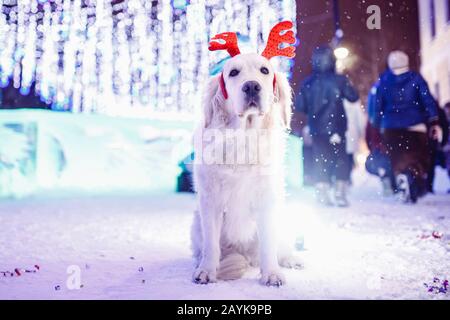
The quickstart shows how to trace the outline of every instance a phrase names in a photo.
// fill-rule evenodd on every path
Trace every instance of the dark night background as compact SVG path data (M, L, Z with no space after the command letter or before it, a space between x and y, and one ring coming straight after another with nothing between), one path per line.
M419 33L417 0L387 1L375 0L369 1L339 0L340 23L345 35L341 44L348 48L351 56L355 59L355 63L350 70L346 70L359 91L363 100L372 84L385 67L386 57L390 51L398 49L408 52L412 69L419 69ZM294 76L292 84L295 90L304 78L311 72L310 57L313 50L317 45L329 43L334 35L333 1L299 1L297 3L297 25L300 44L297 49ZM381 9L381 30L369 30L366 26L366 21L369 16L366 12L366 8L370 5L379 5Z

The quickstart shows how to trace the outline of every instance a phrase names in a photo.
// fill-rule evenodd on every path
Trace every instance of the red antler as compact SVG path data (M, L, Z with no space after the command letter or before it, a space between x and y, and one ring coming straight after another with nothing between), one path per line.
M284 21L277 24L271 29L266 47L261 55L269 59L275 56L285 56L291 58L295 57L295 46L288 46L283 48L279 48L279 45L282 43L294 44L295 42L294 32L290 29L293 27L293 23L290 21ZM286 30L290 30L281 35L280 33Z
M231 57L235 56L241 53L238 47L238 41L236 33L232 32L225 32L223 33L218 34L212 38L209 44L209 48L207 48L211 51L220 50L227 50ZM226 43L221 43L217 40L224 40L225 42Z

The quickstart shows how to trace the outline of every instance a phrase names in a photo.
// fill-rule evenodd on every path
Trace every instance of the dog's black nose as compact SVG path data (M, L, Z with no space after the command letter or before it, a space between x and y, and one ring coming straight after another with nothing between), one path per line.
M253 97L258 95L261 90L261 87L259 83L255 81L248 81L244 83L242 87L242 91L248 96Z

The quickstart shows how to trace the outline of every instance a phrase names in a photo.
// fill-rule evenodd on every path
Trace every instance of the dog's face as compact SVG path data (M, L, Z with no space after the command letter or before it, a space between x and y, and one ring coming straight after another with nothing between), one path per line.
M222 73L223 78L222 89L220 84L221 76L214 77L210 81L204 103L205 121L205 128L215 121L227 124L233 123L234 128L238 127L242 128L269 127L272 122L280 119L285 128L289 126L291 111L291 90L288 81L284 75L276 72L268 59L258 54L239 54L228 60L224 66Z
M257 54L242 54L234 57L225 64L223 71L223 76L228 96L227 103L230 111L241 117L246 117L250 115L259 116L264 116L268 111L274 99L274 74L273 67L267 59Z

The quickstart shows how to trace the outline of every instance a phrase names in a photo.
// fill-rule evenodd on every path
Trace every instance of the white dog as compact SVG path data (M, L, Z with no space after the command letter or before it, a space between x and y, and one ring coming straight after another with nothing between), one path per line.
M240 54L238 50L231 59L226 62L221 75L211 78L208 85L203 105L204 117L203 122L194 135L195 153L194 180L199 202L192 229L193 252L198 263L192 279L197 283L204 284L221 279L228 280L240 278L249 266L260 266L262 276L261 283L266 285L281 286L285 281L279 266L299 268L300 264L292 254L291 246L281 244L277 234L277 223L283 211L284 189L283 163L284 157L284 146L291 115L292 93L288 81L283 74L275 72L267 56L255 54Z

